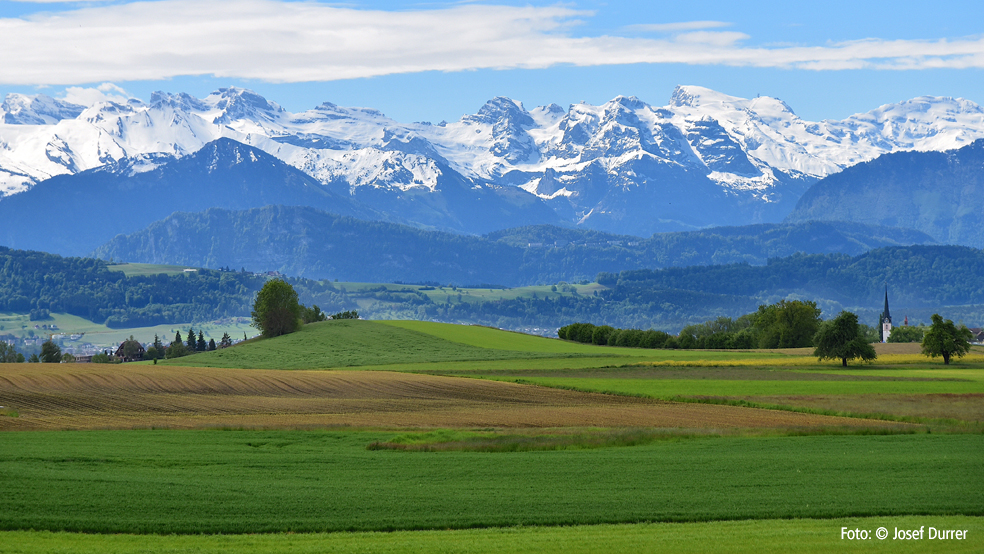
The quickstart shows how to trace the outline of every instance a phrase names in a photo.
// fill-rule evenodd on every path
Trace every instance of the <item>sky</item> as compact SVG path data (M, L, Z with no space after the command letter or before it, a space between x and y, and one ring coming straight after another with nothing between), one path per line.
M676 84L699 85L738 97L770 96L782 99L804 120L838 119L921 95L961 97L984 105L984 3L977 1L842 1L815 2L707 0L696 2L570 0L565 2L399 2L380 0L337 2L270 0L180 0L63 2L58 0L0 1L0 93L42 94L85 104L105 99L132 97L148 100L152 91L185 92L201 98L227 85L249 88L295 113L325 103L376 108L399 122L455 120L478 109L496 95L522 101L528 110L541 104L603 103L619 95L635 96L655 106L666 105Z

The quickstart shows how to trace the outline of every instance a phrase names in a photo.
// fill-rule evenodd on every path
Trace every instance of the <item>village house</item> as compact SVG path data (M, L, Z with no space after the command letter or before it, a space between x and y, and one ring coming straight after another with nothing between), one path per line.
M145 348L137 341L126 340L122 342L116 351L114 356L124 362L136 361L143 360L146 353ZM131 355L127 356L125 353L126 347L129 342L136 346L131 347Z

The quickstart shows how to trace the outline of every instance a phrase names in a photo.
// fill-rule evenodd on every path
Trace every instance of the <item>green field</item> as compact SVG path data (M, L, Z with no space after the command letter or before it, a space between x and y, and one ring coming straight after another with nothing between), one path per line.
M443 552L469 554L542 552L564 554L621 552L696 553L712 551L774 553L805 551L824 553L853 551L903 553L913 552L972 553L984 550L984 518L961 516L894 516L866 518L755 520L688 523L661 523L549 527L513 527L458 530L285 534L215 535L106 535L26 531L0 532L0 541L8 552L58 554L97 552L108 554L139 552L148 554L219 553L249 552L258 554L297 553L372 552L381 554L411 552ZM967 529L966 540L850 541L841 538L842 528L875 531L878 527L909 529L932 526L938 529Z
M333 284L351 294L358 294L382 287L391 292L411 291L423 293L436 303L441 304L448 302L478 302L500 300L510 300L535 296L539 298L555 298L561 296L571 296L570 288L576 290L579 295L590 295L597 290L604 290L608 287L594 283L581 285L575 284L566 285L566 291L558 287L550 285L543 285L508 288L488 288L414 285L344 282L337 282Z
M601 365L624 365L642 361L784 357L780 354L740 352L701 352L678 350L654 350L587 345L483 327L412 321L337 320L306 325L298 332L273 339L258 339L236 347L168 361L171 365L280 369L314 369L344 367L367 367L406 371L426 371L459 370L468 367L478 371L510 365L517 368L594 367Z
M0 552L293 552L374 551L516 552L895 551L976 552L984 548L984 438L979 425L934 424L917 418L920 424L882 434L818 429L808 436L782 432L667 429L668 437L633 446L604 446L498 452L369 450L370 443L407 439L408 429L44 431L0 432ZM422 322L342 320L306 325L297 333L274 339L255 339L228 349L158 363L165 366L294 369L351 368L440 374L659 398L685 397L705 401L746 399L763 403L903 416L938 410L963 422L983 421L984 364L972 359L952 368L917 356L843 369L833 363L817 363L806 353L645 350L585 345L486 328ZM839 534L842 526L864 529L929 526L969 529L967 541L843 541ZM431 433L465 437L504 429L459 429ZM183 325L157 331L168 338Z
M978 370L973 380L911 381L907 380L863 381L816 380L739 380L717 379L623 379L545 377L525 378L521 381L547 386L593 391L621 393L667 399L678 396L722 396L826 395L869 394L984 394L984 371ZM906 376L906 370L898 370L895 375L903 380Z
M122 272L128 276L138 276L162 274L170 275L183 274L187 273L185 269L196 269L188 266L177 266L157 264L137 263L117 263L106 266L108 270Z
M455 342L410 328L378 322L355 320L332 320L303 326L301 331L273 339L259 339L234 347L168 361L171 365L220 367L286 369L311 369L399 364L409 367L416 363L459 361L479 361L580 356L577 351L565 353L487 348Z
M245 533L423 529L677 521L912 515L984 515L984 460L980 455L984 442L980 435L922 435L706 438L662 442L638 447L507 453L369 451L365 445L394 435L380 432L280 431L95 431L87 432L25 432L0 434L0 490L4 490L0 529L120 533Z

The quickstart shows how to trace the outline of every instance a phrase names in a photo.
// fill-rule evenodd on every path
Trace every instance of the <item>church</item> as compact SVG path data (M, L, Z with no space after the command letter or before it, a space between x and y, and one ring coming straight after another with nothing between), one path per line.
M881 342L884 343L887 341L892 329L892 322L889 307L887 285L886 286L885 293L884 312L880 315L879 326L881 330Z

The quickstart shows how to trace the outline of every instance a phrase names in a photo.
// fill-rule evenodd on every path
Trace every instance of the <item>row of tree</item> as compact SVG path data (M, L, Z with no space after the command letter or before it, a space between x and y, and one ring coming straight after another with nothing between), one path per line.
M657 349L671 349L679 347L676 338L662 331L631 329L617 329L608 325L596 326L590 323L574 323L558 329L558 335L561 339L590 344Z
M597 326L589 323L574 323L560 328L557 335L562 339L599 345L649 348L720 349L783 348L814 347L814 354L820 360L839 359L845 367L849 360L859 359L866 362L878 357L871 343L877 342L877 336L872 328L858 322L858 315L845 310L831 320L822 321L815 301L782 301L773 304L760 306L758 310L734 320L721 318L702 324L685 327L676 337L655 330L619 329L606 325ZM945 320L938 314L933 314L931 326L922 333L922 352L929 357L942 357L947 366L952 358L962 356L968 352L973 335L965 326L957 326L950 320ZM914 334L905 330L897 334L898 342Z

